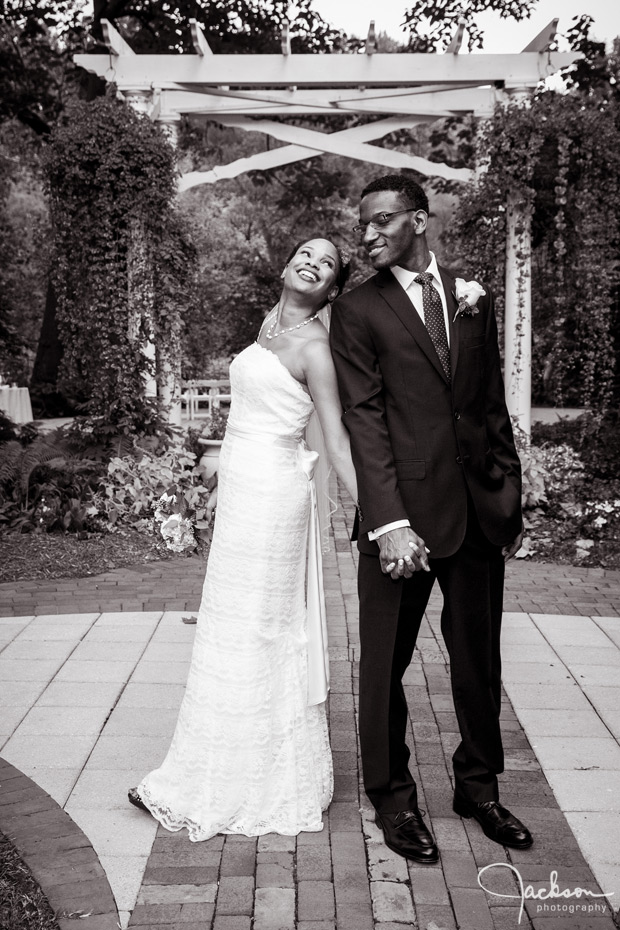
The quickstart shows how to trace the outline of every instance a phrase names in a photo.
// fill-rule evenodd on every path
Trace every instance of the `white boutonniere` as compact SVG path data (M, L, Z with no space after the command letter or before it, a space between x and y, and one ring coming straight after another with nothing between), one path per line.
M479 297L484 296L486 292L477 281L472 281L466 282L463 278L455 278L455 296L458 303L458 307L452 322L456 320L457 316L473 316L479 313L479 309L477 305Z

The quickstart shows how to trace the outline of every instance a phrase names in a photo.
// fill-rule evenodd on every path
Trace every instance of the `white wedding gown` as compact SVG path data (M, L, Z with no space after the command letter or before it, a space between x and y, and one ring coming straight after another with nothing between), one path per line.
M306 461L313 456L300 441L313 409L313 401L275 354L255 342L238 355L230 367L232 401L228 430L221 449L217 512L187 685L171 746L161 767L147 775L138 787L139 795L155 817L170 831L187 827L191 841L205 840L217 833L260 835L271 832L289 835L322 829L322 814L332 798L333 776L324 699L309 701L309 636L306 604L308 543L313 524L313 487Z

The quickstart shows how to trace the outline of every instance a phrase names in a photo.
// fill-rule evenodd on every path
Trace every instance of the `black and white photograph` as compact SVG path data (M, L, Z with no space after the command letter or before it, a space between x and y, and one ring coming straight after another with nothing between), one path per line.
M618 930L620 923L620 9L608 0L192 0L0 0L0 930Z

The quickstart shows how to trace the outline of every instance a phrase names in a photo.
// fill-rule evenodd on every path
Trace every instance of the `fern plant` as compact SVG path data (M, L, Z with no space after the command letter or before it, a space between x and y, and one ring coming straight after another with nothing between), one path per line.
M28 503L30 480L35 469L45 464L53 468L62 468L71 456L70 450L62 443L49 439L38 437L31 443L25 446L17 441L11 441L0 446L0 486L4 491L9 493L13 500L18 501L27 507Z
M105 468L104 464L89 457L85 446L79 447L66 431L59 429L44 436L28 434L0 444L0 526L13 532L46 531L59 529L81 532L84 528L86 511Z

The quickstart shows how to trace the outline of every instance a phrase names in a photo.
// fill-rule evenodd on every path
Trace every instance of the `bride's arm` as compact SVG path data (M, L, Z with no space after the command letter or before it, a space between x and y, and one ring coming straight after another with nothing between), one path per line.
M330 349L327 340L308 340L305 346L302 361L305 379L314 403L321 427L329 460L353 500L357 502L357 483L350 450L350 445L348 433L342 423L342 409L339 397L336 376Z

